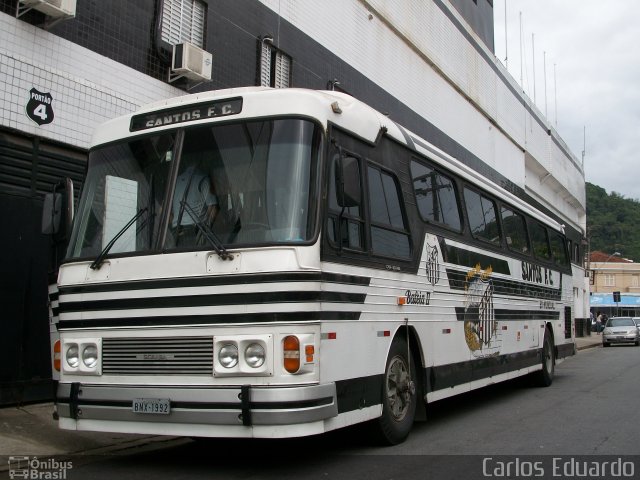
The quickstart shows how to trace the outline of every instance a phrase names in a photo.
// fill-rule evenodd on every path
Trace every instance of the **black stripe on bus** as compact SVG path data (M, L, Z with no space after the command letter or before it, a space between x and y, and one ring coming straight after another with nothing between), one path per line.
M360 304L364 303L367 294L357 293L322 291L284 291L282 292L261 292L222 294L198 295L187 295L156 297L109 299L102 300L67 302L60 302L59 311L65 313L87 311L100 311L127 310L157 308L175 308L240 305L284 303L324 302Z
M532 349L527 351L476 359L462 362L439 366L424 368L425 393L428 393L483 379L540 364L541 362L542 349Z
M69 294L92 293L154 289L198 287L208 286L243 285L288 282L324 282L364 286L369 286L371 278L366 277L325 272L290 272L288 273L273 273L238 275L208 276L142 280L138 281L105 283L101 284L60 287L60 295Z
M555 320L559 319L560 313L557 311L541 310L527 310L505 309L494 309L494 317L496 321L524 321L547 320ZM459 321L471 320L470 321L478 320L478 308L468 310L463 307L455 307L456 316Z
M329 405L334 401L332 396L315 399L284 402L250 402L250 408L260 410L276 410L297 409L310 408ZM171 409L226 410L241 410L241 402L232 403L228 402L195 402L171 401ZM79 399L77 403L78 407L89 406L122 407L130 410L133 402L120 400ZM67 404L71 403L70 397L59 397L56 401L60 404Z
M496 278L491 279L493 286L494 295L499 295L512 296L545 300L555 300L557 301L561 299L561 288L553 288L512 280ZM447 268L446 270L449 282L450 288L454 290L465 290L466 286L467 272L456 270L452 268Z
M422 382L425 394L506 373L537 365L542 362L542 349L537 348L521 352L475 359L462 362L432 367L422 368ZM366 377L337 381L336 385L339 413L357 410L367 406L381 404L384 375L374 375ZM573 344L567 344L563 351L573 349Z
M58 330L90 328L174 326L191 326L246 323L275 323L308 322L324 320L359 320L362 312L340 311L302 311L298 312L274 312L252 313L242 313L211 315L172 316L161 316L105 318L70 320L61 320L58 325Z

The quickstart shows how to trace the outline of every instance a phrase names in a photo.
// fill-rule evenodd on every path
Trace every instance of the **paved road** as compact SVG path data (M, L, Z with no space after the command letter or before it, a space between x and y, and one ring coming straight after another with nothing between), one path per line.
M579 468L585 462L596 462L598 468L608 468L604 461L613 462L638 476L640 472L640 442L638 412L640 393L640 348L623 346L582 352L557 367L554 384L549 388L531 388L518 381L499 385L430 405L428 422L415 425L410 438L400 446L381 448L370 444L365 430L358 428L344 430L317 437L278 441L216 440L204 442L180 440L161 448L85 463L78 461L67 475L68 479L114 479L123 480L143 478L166 479L343 479L431 479L505 477L505 466L511 461L511 478L544 472L543 478L555 478L554 474L567 472L556 468ZM614 475L601 475L597 478L612 478ZM553 464L553 457L560 458L557 465Z

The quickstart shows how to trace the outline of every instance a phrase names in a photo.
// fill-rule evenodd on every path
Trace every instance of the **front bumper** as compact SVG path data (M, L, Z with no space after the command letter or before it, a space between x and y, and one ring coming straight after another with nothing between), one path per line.
M107 422L149 422L161 424L243 426L293 425L321 421L338 415L336 388L334 383L315 385L287 387L258 387L250 386L208 387L134 386L64 383L58 385L57 404L59 417L79 421L85 420ZM170 414L133 413L133 401L138 398L165 399L170 401Z
M636 343L639 339L637 335L612 334L603 335L603 342L608 343Z

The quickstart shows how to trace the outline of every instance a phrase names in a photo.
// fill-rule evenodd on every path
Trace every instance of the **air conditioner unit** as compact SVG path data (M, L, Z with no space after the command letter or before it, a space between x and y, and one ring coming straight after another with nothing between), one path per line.
M172 66L172 73L195 80L210 80L212 71L212 54L192 44L186 42L174 45L173 49Z
M65 17L75 17L76 5L77 0L21 0L21 6L26 9L30 9L32 8L41 12L50 17L56 18Z

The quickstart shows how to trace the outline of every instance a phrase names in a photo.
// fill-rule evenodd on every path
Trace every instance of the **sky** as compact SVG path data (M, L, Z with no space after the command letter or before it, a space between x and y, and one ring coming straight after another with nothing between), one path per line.
M610 194L613 190L626 198L640 199L640 0L614 0L607 2L600 0L493 0L495 51L496 57L506 66L513 77L547 117L580 162L583 156L586 180L605 189Z

